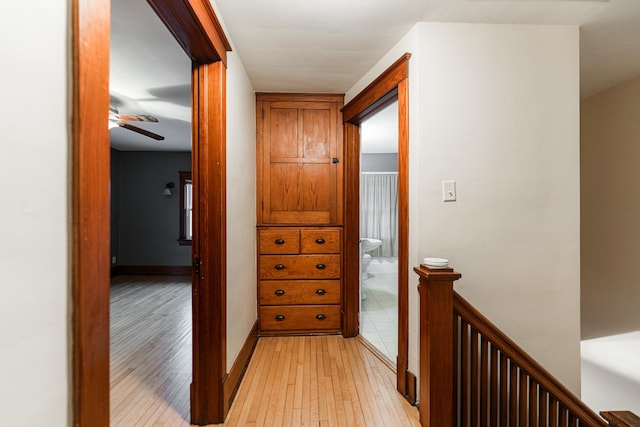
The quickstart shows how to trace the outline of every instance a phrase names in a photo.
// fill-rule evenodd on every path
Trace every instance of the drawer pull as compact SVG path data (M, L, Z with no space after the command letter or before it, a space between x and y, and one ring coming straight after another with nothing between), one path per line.
M280 314L278 315L276 315L275 318L276 321L280 322L285 320L285 316Z
M317 289L315 293L320 296L326 294L326 291L323 289Z
M283 296L285 293L285 291L281 289L279 289L275 291L275 295L278 296Z
M325 239L321 238L319 238L315 240L315 243L318 244L323 244L325 243Z
M285 268L286 267L282 264L277 264L276 266L275 264L275 269L278 270L284 270Z
M322 321L326 319L326 315L322 314L318 314L316 317L317 320Z
M283 245L285 242L285 240L283 239L276 239L274 243L278 245Z
M316 268L320 270L324 270L326 267L326 265L321 263L319 264L318 265L317 263Z

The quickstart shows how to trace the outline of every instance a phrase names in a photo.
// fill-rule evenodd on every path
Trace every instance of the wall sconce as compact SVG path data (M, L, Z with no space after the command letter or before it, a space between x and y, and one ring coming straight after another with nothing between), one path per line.
M165 185L165 186L163 194L168 197L172 195L172 190L174 187L175 186L173 182L170 182Z

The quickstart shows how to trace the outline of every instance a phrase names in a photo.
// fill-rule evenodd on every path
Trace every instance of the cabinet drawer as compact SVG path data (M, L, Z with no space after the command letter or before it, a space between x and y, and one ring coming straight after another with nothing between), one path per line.
M322 280L272 281L260 281L260 305L292 305L313 304L317 305L322 304L340 304L340 280Z
M340 253L340 229L300 229L301 253Z
M340 278L340 255L260 255L260 279L336 279Z
M264 254L295 254L299 253L300 247L299 229L265 229L263 230L259 230L259 253Z
M315 331L319 330L328 331L335 331L340 329L340 305L310 305L302 306L292 305L290 306L264 306L260 307L260 324L261 330L284 331L296 331L303 332L306 330Z

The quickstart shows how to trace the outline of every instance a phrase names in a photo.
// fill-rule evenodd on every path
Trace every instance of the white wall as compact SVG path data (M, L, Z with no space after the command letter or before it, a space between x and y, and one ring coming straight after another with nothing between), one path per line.
M581 102L582 230L582 338L586 339L613 335L640 330L640 311L637 306L640 296L640 262L640 228L637 221L640 216L640 174L637 169L640 162L640 76L586 99Z
M257 318L256 281L256 184L255 93L237 53L231 51L228 55L227 84L227 365L230 369Z
M478 24L421 23L412 29L401 43L346 94L349 100L406 50L414 54L410 63L410 264L417 265L424 256L445 256L463 276L455 288L577 394L580 390L579 343L580 334L579 195L579 35L577 27L557 26L517 26ZM416 282L410 282L410 370L417 371L418 323ZM458 202L446 203L441 202L441 180L457 180Z
M0 179L3 184L3 201L0 209L0 353L0 425L13 427L43 425L59 427L68 426L70 372L68 299L70 284L68 267L69 257L69 209L68 172L70 104L68 100L69 76L69 0L47 1L25 0L4 4L0 20L0 55L3 61L0 83L3 140L0 161Z
M255 92L232 40L229 40L233 49L227 56L227 193L226 197L227 213L227 350L227 373L231 369L251 330L257 319L256 273L256 173L256 139ZM231 38L217 5L212 2L213 7L226 35Z

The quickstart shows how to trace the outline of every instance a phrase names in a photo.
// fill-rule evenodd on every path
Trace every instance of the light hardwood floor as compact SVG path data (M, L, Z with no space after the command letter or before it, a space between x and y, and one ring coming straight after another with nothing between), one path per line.
M418 411L395 392L395 375L357 339L345 339L339 336L313 337L269 337L260 339L228 417L224 426L419 426ZM189 384L191 380L191 339L190 278L165 277L119 276L112 281L111 294L111 426L189 426Z

